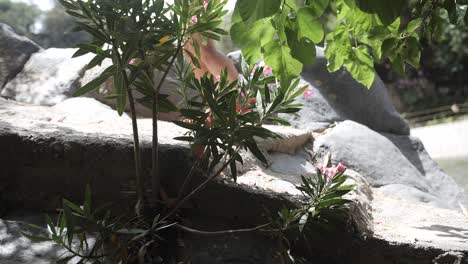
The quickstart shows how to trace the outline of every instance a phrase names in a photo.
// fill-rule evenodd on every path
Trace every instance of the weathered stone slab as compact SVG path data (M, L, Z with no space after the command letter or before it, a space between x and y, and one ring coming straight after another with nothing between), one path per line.
M131 181L133 175L132 145L129 119L107 116L90 121L79 116L80 112L63 112L57 108L26 105L0 99L0 138L1 154L0 184L3 204L8 204L11 209L32 208L54 208L58 206L60 196L76 200L80 198L85 184L92 178L93 188L99 190L97 200L119 200L122 187L119 183ZM451 250L457 250L463 256L468 250L468 243L463 243L463 215L455 211L434 207L428 203L413 202L386 194L381 186L375 185L365 166L359 171L359 163L352 163L352 159L340 160L349 156L343 154L337 155L335 150L340 146L351 154L352 142L360 146L361 152L355 147L358 156L368 147L352 135L362 135L383 144L386 149L392 140L386 140L369 134L371 130L361 125L348 121L321 135L315 135L314 147L320 155L327 143L337 142L336 145L330 144L327 150L332 152L333 162L344 161L359 173L349 171L359 189L349 197L356 200L350 209L351 222L338 227L338 231L331 232L320 230L310 238L309 248L294 235L290 236L292 245L297 251L318 263L374 263L429 263ZM270 142L261 147L265 150L284 150L280 152L270 152L268 157L273 164L286 160L290 167L272 165L265 167L257 163L252 163L250 168L238 178L238 185L227 179L214 182L192 200L186 214L221 223L219 227L241 228L265 223L270 216L285 206L294 206L300 197L295 187L301 174L310 174L313 167L309 167L312 139L307 131L288 129L283 132L291 143L282 147L280 142ZM175 136L182 135L185 131L170 123L160 122L162 171L165 185L169 193L175 193L190 167L191 159L186 146L174 140ZM151 130L150 120L139 120L143 149L144 171L149 174L150 162L150 149L149 142ZM438 242L439 229L430 230L444 222L447 215L453 220L445 222L459 236L446 236ZM404 152L390 148L388 155L397 160L403 160ZM204 221L188 223L196 228L209 229ZM350 136L339 140L341 126L353 128L344 132ZM209 255L197 257L205 259L215 255L216 247L211 243ZM257 238L246 238L246 243L234 241L232 245L244 244L251 245L247 241L264 241ZM427 216L428 221L423 221L423 212L438 212L433 216ZM226 253L245 252L245 256L251 256L256 250ZM196 177L191 184L195 185L203 179ZM281 133L283 127L269 127ZM228 258L221 258L218 263L226 263ZM414 238L425 243L411 243ZM396 210L390 210L400 204L405 204ZM305 146L301 147L295 146L296 141ZM288 151L288 145L297 151ZM384 185L392 185L389 179Z

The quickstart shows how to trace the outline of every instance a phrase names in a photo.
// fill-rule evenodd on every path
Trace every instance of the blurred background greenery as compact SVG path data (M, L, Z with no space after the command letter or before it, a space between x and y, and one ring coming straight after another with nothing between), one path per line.
M388 64L384 62L377 66L377 71L387 85L391 96L398 110L403 113L407 113L408 120L415 125L449 118L453 119L468 113L468 48L468 26L462 21L453 25L446 13L442 12L436 16L437 24L436 35L421 37L421 43L424 48L420 69L408 69L406 75L402 76L391 70ZM61 48L73 47L78 43L87 42L90 37L86 33L78 32L73 32L74 25L73 18L67 15L62 7L52 0L47 5L52 4L52 8L46 10L26 1L0 0L0 22L8 24L14 28L19 34L27 36L44 48L56 47ZM217 46L225 53L239 49L232 43L229 36L225 36ZM326 29L335 27L335 19L332 13L328 11L322 18ZM408 22L412 12L409 8L403 15L402 23ZM227 30L230 26L230 13L223 24ZM34 1L41 4L47 2L46 0ZM417 0L410 0L409 4ZM301 0L297 0L299 5Z

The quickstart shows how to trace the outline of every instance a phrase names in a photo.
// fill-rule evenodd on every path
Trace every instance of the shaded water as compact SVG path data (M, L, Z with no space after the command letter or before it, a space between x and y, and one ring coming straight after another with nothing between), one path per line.
M438 159L437 162L440 166L448 175L452 176L459 185L467 191L468 191L468 156L464 157L447 159Z

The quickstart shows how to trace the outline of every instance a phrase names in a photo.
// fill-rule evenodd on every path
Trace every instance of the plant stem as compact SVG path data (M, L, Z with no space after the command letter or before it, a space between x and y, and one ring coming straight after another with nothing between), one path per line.
M176 213L179 208L187 202L187 201L201 190L209 183L223 172L227 167L230 163L232 161L235 159L236 155L239 151L239 147L234 153L234 155L229 158L217 172L210 176L203 182L193 190L186 196L175 205L175 207L160 221L164 221L175 213Z
M135 104L132 92L131 93L130 84L122 60L120 53L118 50L115 40L112 41L113 50L117 56L118 62L124 78L124 85L127 93L130 109L131 118L132 122L134 153L135 172L136 176L137 202L135 206L135 211L137 215L141 215L141 210L143 206L144 200L144 190L142 178L141 174L142 172L141 154L139 138L138 125L136 115Z
M141 174L142 168L141 157L141 153L139 141L139 136L138 127L135 108L133 95L129 87L127 87L127 90L131 115L133 132L134 146L134 157L137 189L137 193L138 199L135 208L137 215L140 215L140 211L143 205L144 199L144 188Z
M244 229L227 230L219 231L206 231L198 230L191 228L178 224L174 225L178 228L184 231L200 235L215 235L230 234L241 233L257 231L266 231L263 229L271 224L269 223L252 228Z
M158 201L159 200L161 184L160 170L159 155L158 128L158 103L160 90L164 81L166 78L176 58L182 47L180 44L179 44L170 62L153 94L152 111L152 124L153 128L152 135L152 172L151 181L154 200Z

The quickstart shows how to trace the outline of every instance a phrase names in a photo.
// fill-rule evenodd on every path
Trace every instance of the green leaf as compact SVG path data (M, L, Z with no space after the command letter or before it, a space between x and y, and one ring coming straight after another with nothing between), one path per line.
M116 233L120 234L129 235L136 235L141 234L146 232L147 230L135 228L127 229L128 228L124 228L116 231Z
M91 186L88 184L86 187L85 194L84 205L83 207L84 213L86 216L90 216L91 214L92 199L92 195Z
M322 24L319 19L314 16L314 10L307 7L299 9L297 14L298 34L298 40L301 40L303 38L307 38L315 43L318 43L322 41L324 34L323 27L322 29Z
M302 233L304 228L307 223L309 215L309 213L306 213L302 215L299 221L298 226L300 232Z
M339 198L331 198L333 199L323 200L319 202L319 207L322 208L328 208L334 206L341 206L348 203L349 203L353 202L350 200Z
M271 16L275 14L279 11L282 1L280 0L237 0L235 8L238 10L241 17L244 21L250 20L254 21Z
M419 28L422 22L422 19L420 18L416 18L418 19L415 19L409 22L407 27L406 30L407 32L411 33L415 31L415 30Z
M342 25L339 25L334 32L328 34L326 40L327 44L325 50L325 54L328 61L327 67L330 72L334 72L340 69L344 63L347 58L349 58L352 51L352 47L348 37L346 26Z
M72 212L69 206L67 206L65 200L64 201L64 209L63 207L64 212L64 216L66 219L67 233L66 231L68 242L68 244L70 247L73 241L74 233L74 220Z
M77 213L79 214L83 214L84 213L83 209L81 209L79 205L77 205L70 201L66 199L63 199L63 205L71 209Z
M236 161L234 160L232 160L229 165L230 166L231 176L234 180L236 183L237 179L237 172Z
M389 38L384 41L381 48L382 50L382 57L386 58L387 57L393 57L392 55L394 54L397 47L398 47L399 41L397 38Z
M184 141L188 142L192 142L194 139L195 138L190 136L186 136L184 137L175 137L174 140Z
M305 5L309 7L312 11L315 17L317 18L321 16L325 10L329 3L329 0L306 0Z
M73 95L75 97L83 95L93 90L97 89L111 77L114 73L116 66L112 65L102 72L100 76L78 89Z
M80 10L80 8L71 2L64 0L58 0L61 5L67 9L72 10Z
M254 140L250 141L246 141L245 143L247 147L252 153L255 157L265 164L269 163L268 162L266 158L260 150Z
M123 70L119 70L115 73L114 78L114 85L116 96L116 105L117 111L120 116L124 113L126 107L127 99L127 91L128 87L125 87L124 73L125 74L126 74Z
M344 62L347 69L355 80L363 85L369 89L373 83L375 78L374 65L372 57L369 53L367 48L365 46L361 46L353 49L354 53L354 56Z
M291 126L290 122L287 121L283 119L279 118L269 118L265 121L276 123L280 125L287 126Z
M391 24L395 19L401 15L403 10L406 6L408 0L355 0L357 6L364 12L372 14L376 14L385 25Z
M270 21L258 20L253 23L243 22L241 21L233 24L230 30L230 34L234 44L242 48L242 53L247 62L251 65L258 62L261 58L262 52L262 47L272 39L275 33L275 30L272 25Z
M85 23L77 21L76 24L77 24L79 29L83 30L89 33L96 38L106 43L109 43L110 41L109 37L106 35L101 31Z
M288 44L291 49L291 54L294 58L298 60L304 65L311 65L315 63L316 55L316 48L314 43L307 39L303 38L298 40L296 33L289 29L285 30L288 40Z
M29 239L34 242L43 242L50 241L51 239L45 236L41 236L35 235L22 231L20 231L21 235Z
M296 78L301 72L303 67L302 63L293 57L292 57L290 48L288 46L279 44L276 40L273 40L266 45L265 46L265 51L264 58L266 64L273 68L274 75L280 78L281 85L282 89L287 89L292 79Z
M404 49L405 60L412 66L416 68L418 68L420 64L421 54L420 44L418 39L415 37L410 37L407 41L405 46Z
M201 65L197 57L193 53L186 49L184 49L184 52L189 55L190 59L190 60L194 66L200 69L201 67Z
M88 69L88 70L93 68L97 66L102 64L103 61L106 57L103 56L98 54L99 55L97 55L87 64L86 69Z

